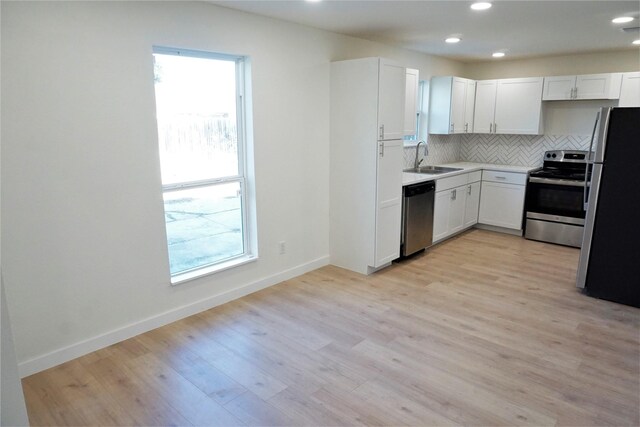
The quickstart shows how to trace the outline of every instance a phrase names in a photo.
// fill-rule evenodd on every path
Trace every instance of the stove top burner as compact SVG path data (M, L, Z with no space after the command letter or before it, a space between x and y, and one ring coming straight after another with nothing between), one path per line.
M534 177L578 181L584 181L586 176L590 179L590 169L588 174L585 173L588 151L557 150L545 152L543 159L543 167L536 171L531 172L530 176Z

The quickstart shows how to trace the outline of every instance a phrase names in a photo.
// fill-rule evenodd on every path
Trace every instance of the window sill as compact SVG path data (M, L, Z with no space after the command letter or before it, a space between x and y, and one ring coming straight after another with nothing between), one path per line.
M244 255L236 258L210 266L205 267L195 270L179 274L171 277L171 285L174 286L190 281L206 276L214 274L252 262L256 261L259 257L252 255Z

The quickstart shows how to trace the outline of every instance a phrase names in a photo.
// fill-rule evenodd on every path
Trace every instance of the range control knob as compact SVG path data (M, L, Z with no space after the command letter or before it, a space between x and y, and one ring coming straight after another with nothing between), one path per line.
M551 156L548 152L546 155L547 158L550 158Z
M556 158L558 156L555 154L556 153L552 154L552 158Z

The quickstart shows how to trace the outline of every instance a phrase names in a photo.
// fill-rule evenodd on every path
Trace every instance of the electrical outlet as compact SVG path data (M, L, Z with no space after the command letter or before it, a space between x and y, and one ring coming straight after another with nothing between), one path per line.
M282 255L286 253L286 246L285 241L278 242L279 254Z

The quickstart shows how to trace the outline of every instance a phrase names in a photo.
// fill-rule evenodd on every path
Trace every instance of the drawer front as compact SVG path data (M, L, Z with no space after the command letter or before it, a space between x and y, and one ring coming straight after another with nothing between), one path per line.
M504 172L488 170L484 170L482 173L482 179L483 181L504 183L520 185L526 185L527 179L527 174L523 173L508 172Z
M471 183L480 181L482 177L482 171L476 171L468 174L468 183Z
M446 190L450 189L464 185L468 183L468 173L457 175L450 177L445 178L437 179L436 184L436 190L437 192Z

